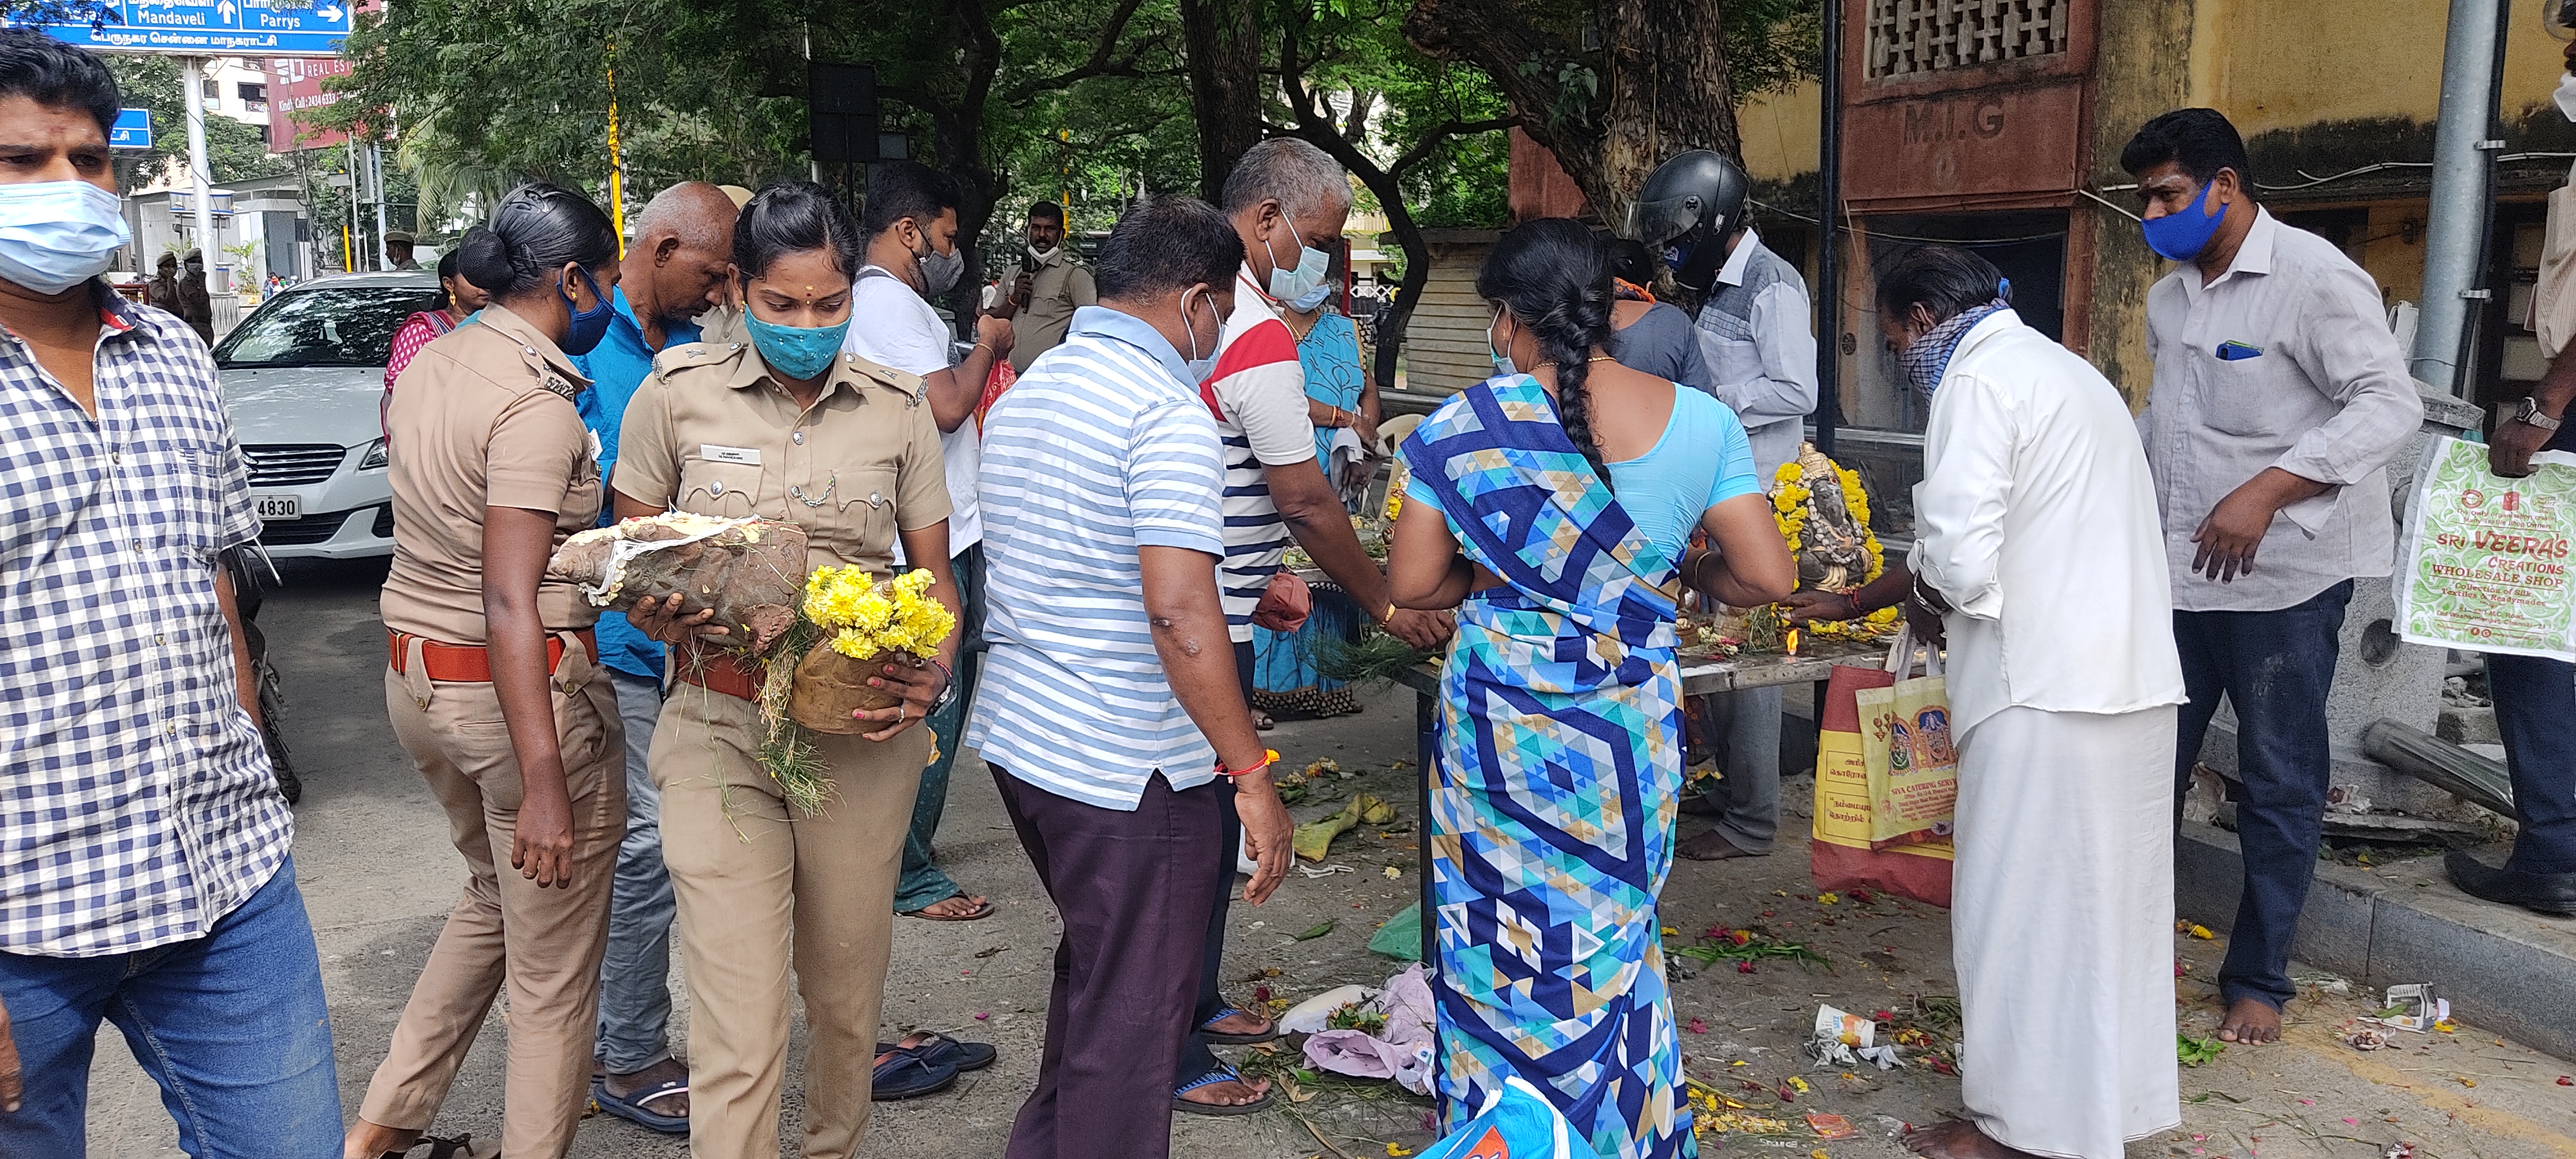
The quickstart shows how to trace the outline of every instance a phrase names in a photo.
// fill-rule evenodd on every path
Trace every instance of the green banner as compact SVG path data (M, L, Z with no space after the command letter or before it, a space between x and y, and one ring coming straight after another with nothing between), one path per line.
M2509 480L2489 472L2485 446L2445 436L2428 446L2407 517L2396 582L2399 636L2411 642L2488 652L2576 659L2576 589L2570 585L2570 548L2576 537L2576 456L2560 453L2535 454L2531 476Z

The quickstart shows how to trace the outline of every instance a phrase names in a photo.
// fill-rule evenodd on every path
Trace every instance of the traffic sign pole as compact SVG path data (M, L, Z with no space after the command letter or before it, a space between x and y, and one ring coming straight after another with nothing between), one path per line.
M182 83L184 92L190 176L193 187L194 209L198 232L198 246L208 278L207 292L211 294L228 292L230 287L213 285L218 265L216 257L220 250L214 224L210 170L207 156L202 88L205 61L193 56L181 59Z

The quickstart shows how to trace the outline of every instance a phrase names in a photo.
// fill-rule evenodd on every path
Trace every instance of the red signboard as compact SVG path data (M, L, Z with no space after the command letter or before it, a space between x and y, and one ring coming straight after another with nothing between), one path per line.
M349 74L351 66L339 58L271 58L268 62L268 97L269 107L268 150L281 153L297 149L335 146L345 141L345 133L321 127L308 119L314 111L338 102L340 93L325 91L324 81Z

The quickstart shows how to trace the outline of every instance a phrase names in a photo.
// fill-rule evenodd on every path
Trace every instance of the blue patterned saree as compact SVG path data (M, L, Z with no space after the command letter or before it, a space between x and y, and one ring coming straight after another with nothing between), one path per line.
M1645 538L1562 428L1551 398L1534 378L1498 377L1461 392L1426 420L1401 447L1414 480L1439 507L1467 557L1506 582L1465 599L1442 678L1431 823L1437 931L1440 1092L1444 1126L1464 1122L1513 1074L1548 1094L1604 1159L1697 1156L1658 929L1657 897L1669 873L1682 772L1673 565Z

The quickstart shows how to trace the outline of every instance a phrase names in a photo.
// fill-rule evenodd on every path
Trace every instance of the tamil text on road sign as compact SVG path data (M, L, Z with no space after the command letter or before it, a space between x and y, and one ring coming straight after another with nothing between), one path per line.
M2570 584L2571 542L2576 542L2576 455L2554 452L2534 455L2532 475L2511 480L2489 472L2485 446L2439 437L2428 447L2409 510L2397 573L2398 632L2407 641L2488 652L2576 659L2576 587Z
M352 27L351 0L110 0L101 5L107 15L97 23L71 22L37 26L60 40L102 51L170 53L180 55L333 56Z

